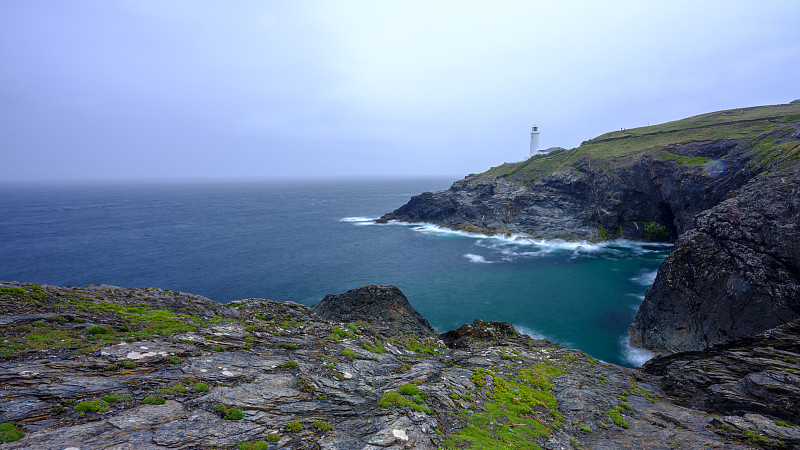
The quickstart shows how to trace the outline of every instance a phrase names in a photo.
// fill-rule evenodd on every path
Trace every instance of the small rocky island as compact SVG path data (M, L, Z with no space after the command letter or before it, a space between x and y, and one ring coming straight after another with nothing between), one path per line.
M422 221L473 232L519 234L534 238L600 241L619 238L674 242L630 329L631 342L663 354L635 370L601 362L582 352L520 334L511 324L479 321L439 335L395 286L367 286L324 298L314 307L262 299L242 299L225 305L199 296L154 288L128 289L111 286L63 287L0 281L0 448L14 449L420 449L800 448L800 108L800 103L722 111L655 126L609 133L569 150L559 150L466 177L444 192L421 194L379 220Z
M313 308L292 303L249 298L224 305L200 296L154 288L126 289L111 286L63 287L0 281L0 358L0 437L3 449L281 449L592 448L795 448L800 445L800 323L791 323L755 337L734 341L699 352L680 353L652 360L640 370L605 364L580 351L521 335L508 323L477 321L438 335L394 286L365 286L325 300ZM338 309L344 300L348 310Z

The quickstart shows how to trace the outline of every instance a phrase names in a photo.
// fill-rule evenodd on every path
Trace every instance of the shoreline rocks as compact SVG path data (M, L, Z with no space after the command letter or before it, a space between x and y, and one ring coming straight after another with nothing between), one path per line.
M674 443L691 448L790 448L798 443L796 368L800 359L800 325L776 330L766 336L699 353L678 354L652 361L641 370L605 364L580 351L522 335L509 323L476 321L434 338L426 338L378 324L376 319L362 314L359 322L323 321L311 308L296 303L254 299L238 300L218 309L196 296L154 289L124 289L113 287L64 288L4 281L0 285L1 304L0 423L17 428L25 437L1 445L7 449L122 448L231 449L250 444L272 449L346 448L433 449L477 445L496 445L535 446L548 449L645 447L664 448ZM220 311L215 316L179 315L166 308L171 297L186 311ZM396 290L385 286L354 290L359 293Z

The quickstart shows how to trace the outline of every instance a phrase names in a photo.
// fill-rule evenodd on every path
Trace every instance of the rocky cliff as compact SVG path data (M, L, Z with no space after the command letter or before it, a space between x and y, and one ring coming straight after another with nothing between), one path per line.
M800 164L758 176L724 201L696 217L690 230L679 237L674 249L662 264L657 276L635 318L630 334L632 343L662 351L676 351L701 349L731 339L751 336L759 332L800 318Z
M308 306L252 298L221 305L199 296L156 289L125 289L108 286L70 288L0 281L0 444L3 449L276 449L595 448L796 448L800 443L797 395L800 348L799 324L781 328L763 336L698 353L679 354L651 361L642 371L602 363L581 352L519 334L509 323L476 321L436 338L423 339L371 322L369 317L345 323L322 320Z
M610 133L583 143L580 147L497 167L454 183L448 191L416 195L405 205L379 219L429 222L447 227L483 233L523 233L537 238L597 241L616 238L643 240L675 241L674 251L661 267L655 283L648 293L631 329L632 342L658 352L699 349L733 338L749 336L800 317L800 274L798 263L797 169L800 161L800 104L788 104L711 113L661 125Z

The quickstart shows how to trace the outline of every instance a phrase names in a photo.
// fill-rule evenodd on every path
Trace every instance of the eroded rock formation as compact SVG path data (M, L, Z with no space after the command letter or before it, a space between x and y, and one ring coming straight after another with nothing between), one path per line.
M146 449L269 448L425 449L500 446L555 449L590 448L795 448L799 443L796 370L800 370L800 325L776 330L768 335L701 353L677 354L650 362L644 371L605 364L577 350L521 335L509 323L476 321L434 339L387 331L385 326L325 321L304 305L251 298L217 306L200 297L157 289L124 289L107 286L72 288L1 282L0 397L0 436L21 439L3 444L3 449L126 448ZM164 307L169 304L181 305L181 316ZM11 427L20 434L6 434Z

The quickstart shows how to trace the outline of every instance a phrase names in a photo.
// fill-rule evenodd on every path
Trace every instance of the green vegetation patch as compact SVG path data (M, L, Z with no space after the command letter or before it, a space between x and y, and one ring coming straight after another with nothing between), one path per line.
M398 389L399 393L406 395L412 396L417 394L419 393L419 389L417 385L409 383L410 384L405 384L400 386Z
M289 360L283 364L283 367L288 369L297 367L298 365L297 361Z
M0 442L11 442L20 440L24 437L24 433L20 430L16 424L9 422L0 423Z
M313 427L317 430L321 432L329 431L333 429L333 425L326 421L314 421L313 423Z
M606 415L611 418L614 424L620 427L625 429L630 428L628 424L621 415L623 408L622 406L617 406L611 410L606 412Z
M269 447L269 443L264 441L254 441L250 442L241 442L236 444L238 450L267 450Z
M348 358L353 359L355 358L355 353L352 349L346 348L342 350L341 355L342 355Z
M674 154L664 150L669 145L724 139L749 142L754 146L749 156L753 157L751 164L754 170L762 169L800 158L800 146L796 141L778 142L793 130L786 124L800 120L800 105L791 104L737 109L710 113L662 124L608 133L582 143L580 147L571 150L555 151L545 155L536 155L523 162L502 164L476 176L491 179L500 177L522 184L531 184L555 172L568 171L579 172L585 163L604 169L623 162L634 155L646 153L660 160L674 161L686 167L700 167L712 160L702 156L693 157Z
M643 224L646 235L646 240L653 242L665 242L669 241L671 235L670 232L666 226L652 221Z
M215 411L225 420L239 420L243 419L244 415L242 410L238 408L228 406L222 403L218 403L215 407Z
M361 346L368 351L379 354L386 353L386 349L380 343L376 343L372 344L368 342L365 341L360 343Z
M163 395L175 395L187 393L188 389L180 383L176 383L172 385L164 388L157 389L156 392Z
M424 412L427 414L432 414L429 406L425 404L419 404L397 392L391 391L384 394L378 401L378 406L384 408L390 408L394 406L399 407L409 407L419 412Z
M287 429L292 432L294 433L298 433L304 429L303 425L302 425L299 421L295 420L287 424Z
M101 397L102 401L110 404L113 403L123 402L132 400L132 396L125 394L117 394L113 395L108 395Z
M554 377L566 372L558 363L540 362L520 371L519 375L512 379L505 379L487 369L477 369L471 380L480 388L486 385L485 377L491 377L493 386L488 395L494 402L483 404L483 411L465 416L469 425L446 439L443 443L445 447L452 447L476 449L497 448L538 448L535 442L539 439L549 437L552 429L563 424L563 417L557 409L550 380Z
M109 404L102 400L91 400L87 401L83 401L76 405L75 405L73 409L80 412L103 412L109 410Z
M208 392L211 390L210 389L207 383L201 382L199 382L194 385L193 390L200 392Z
M434 355L435 351L435 347L432 345L426 344L420 339L417 336L409 335L398 337L393 339L392 342L397 345L403 347L407 350L412 351L418 353Z
M144 404L155 405L161 405L165 404L165 400L164 398L150 395L145 397L144 396L143 402Z

